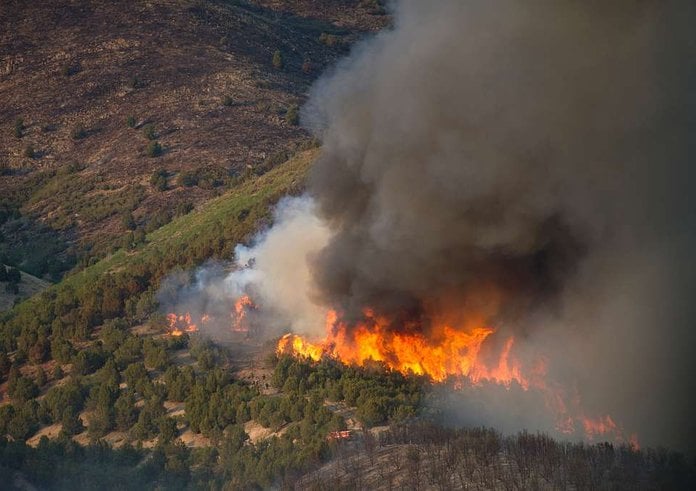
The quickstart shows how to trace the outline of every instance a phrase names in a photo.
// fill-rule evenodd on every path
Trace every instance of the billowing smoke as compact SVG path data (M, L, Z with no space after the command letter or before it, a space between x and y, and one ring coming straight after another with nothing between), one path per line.
M520 350L547 354L555 379L568 382L591 410L601 408L638 432L643 443L692 448L695 433L693 361L696 279L696 210L693 191L696 148L696 3L685 1L447 1L427 2L407 0L395 4L394 27L357 47L351 56L315 85L302 119L323 142L323 154L312 170L307 198L282 204L278 223L250 249L238 249L237 264L249 266L225 280L258 291L259 303L272 310L275 325L307 332L321 328L320 314L329 307L357 320L366 306L395 320L395 330L403 319L417 319L426 333L431 311L483 314L499 330L514 333ZM489 418L467 418L489 424L506 417L502 402Z
M275 209L273 227L258 234L250 246L238 245L235 250L235 261L228 267L214 263L205 265L197 270L191 279L187 273L171 274L161 288L157 299L165 311L189 312L198 329L208 336L223 341L229 340L230 331L234 328L235 314L231 303L246 294L253 299L254 309L245 313L246 329L252 329L252 337L257 340L268 339L290 331L305 334L319 335L323 326L325 311L309 300L313 295L313 284L307 260L307 255L318 252L327 242L329 233L327 226L316 216L314 202L307 197L291 197L280 200ZM199 322L207 314L208 322Z
M503 296L490 320L521 333L524 342L553 354L552 367L574 378L586 404L614 411L647 442L689 446L694 435L694 323L696 206L693 199L696 101L696 18L694 2L447 1L425 2L411 0L397 3L393 28L365 44L316 87L303 115L323 141L323 155L314 167L309 190L335 234L311 263L322 303L358 315L364 305L393 313L418 312L435 299L459 302L465 308L471 292L492 287Z

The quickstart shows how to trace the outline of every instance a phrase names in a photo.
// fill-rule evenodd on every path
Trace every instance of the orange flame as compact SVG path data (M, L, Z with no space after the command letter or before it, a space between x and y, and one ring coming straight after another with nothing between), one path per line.
M237 332L248 332L249 328L247 320L247 314L249 309L254 308L254 304L248 295L243 295L237 299L234 304L234 310L231 314L232 320L232 331Z
M198 331L198 328L196 324L192 322L191 313L187 312L185 314L179 315L172 313L167 314L169 334L176 337L183 335L186 332L190 333Z
M624 438L622 430L609 415L593 419L585 416L581 410L579 396L570 397L563 388L546 380L547 360L539 356L527 369L514 353L515 338L511 335L505 339L499 354L488 363L482 349L495 331L478 320L456 328L446 323L435 323L426 334L415 326L404 325L400 330L390 329L390 321L365 308L362 321L349 327L333 309L327 312L325 325L327 336L321 341L311 342L295 334L286 334L277 343L277 353L305 357L318 362L324 357L335 358L345 363L362 366L371 361L383 362L388 368L404 373L427 376L435 382L442 382L454 377L456 381L467 380L472 384L494 383L509 388L516 383L524 391L532 389L540 392L548 408L556 417L556 429L562 433L574 434L577 428L582 429L588 440L613 437L618 442L628 442L632 448L638 448L637 437ZM454 384L461 387L460 381Z

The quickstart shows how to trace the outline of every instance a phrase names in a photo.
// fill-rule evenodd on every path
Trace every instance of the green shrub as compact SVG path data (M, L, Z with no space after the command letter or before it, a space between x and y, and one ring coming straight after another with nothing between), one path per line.
M323 31L319 37L319 42L327 46L327 47L331 47L340 46L343 42L342 38L336 35L327 33Z
M135 230L137 225L133 216L131 212L127 212L122 215L121 221L123 226L128 230Z
M194 207L192 203L188 202L181 202L176 206L175 211L175 216L177 217L185 215L192 211Z
M161 155L163 151L162 147L159 142L155 141L151 141L146 148L146 152L147 156L152 158L157 157Z
M145 137L149 140L155 140L157 136L156 133L154 124L150 123L147 123L143 128L143 133Z
M150 179L150 183L153 187L159 191L163 191L167 189L167 172L163 169L158 169L152 174Z
M285 119L288 124L296 127L299 123L299 108L296 104L292 104L287 110L285 115Z
M79 140L84 138L87 136L87 132L83 126L79 124L72 129L71 136L74 140Z
M34 159L36 157L36 153L34 148L32 145L28 145L25 149L24 152L24 156L30 159Z
M136 120L134 116L133 115L129 115L126 119L126 123L129 128L134 128L136 125Z
M234 99L230 96L228 95L224 97L223 101L223 105L229 107L234 105Z
M272 65L277 69L282 69L284 65L284 63L282 55L280 51L281 50L276 50L273 55L272 60Z
M199 180L197 173L194 171L187 171L180 174L178 179L179 185L186 187L191 187L197 185Z

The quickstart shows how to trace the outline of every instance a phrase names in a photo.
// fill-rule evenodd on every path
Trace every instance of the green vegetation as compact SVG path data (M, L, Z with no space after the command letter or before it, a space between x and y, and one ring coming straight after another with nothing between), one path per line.
M156 140L157 136L154 124L150 123L147 123L143 128L143 135L149 140Z
M25 157L30 159L34 159L36 156L36 152L32 144L25 146L24 155Z
M136 119L133 115L129 115L126 119L126 125L130 128L135 128L136 124Z
M284 64L284 62L283 57L280 50L276 50L273 54L272 59L272 64L274 68L279 70L283 68Z
M339 36L330 33L322 32L318 39L320 43L321 43L329 47L334 47L343 45L343 39Z
M150 179L150 183L153 187L159 191L163 191L167 189L167 174L166 170L162 169L158 169L151 175Z
M147 145L146 150L146 155L151 158L160 156L163 152L163 149L161 145L158 141L152 141Z
M285 117L286 122L290 125L295 126L299 125L299 105L294 104L289 106L286 112Z
M424 379L387 370L379 362L362 368L346 366L328 358L319 362L273 355L265 362L263 378L249 381L236 377L235 359L229 351L195 335L178 337L160 336L167 322L158 312L157 294L162 278L174 271L182 273L210 258L231 258L234 246L249 239L280 197L300 190L307 170L319 151L311 148L282 163L273 163L262 175L248 174L229 192L193 210L192 203L181 202L179 209L139 218L150 233L134 220L132 208L121 210L122 223L128 230L122 248L15 307L0 318L0 382L6 382L10 403L0 406L0 474L19 475L34 487L54 489L248 489L320 487L321 479L297 482L299 477L334 459L368 458L384 471L384 476L405 474L416 487L447 489L469 483L482 488L591 487L623 482L639 487L672 488L693 482L693 470L679 455L657 452L638 453L625 447L561 444L542 436L524 434L507 438L485 429L452 431L413 422L422 415L428 385ZM350 417L366 429L354 432L350 446L329 438L330 432L347 429L349 422L336 408L350 408ZM361 475L365 467L355 466L349 474L357 480L335 482L337 488L373 488ZM43 437L34 449L24 442L49 425L60 425L60 434L51 440ZM72 183L76 172L50 176L43 184L45 188ZM186 431L205 443L190 449L179 439ZM252 441L250 428L263 427L271 436ZM127 442L117 450L106 444L116 432ZM393 426L378 439L368 429L385 423ZM397 448L404 451L386 463L375 460ZM151 184L157 187L167 172L154 172ZM9 268L1 268L0 279L18 276ZM75 436L89 445L79 445L71 438ZM145 329L155 335L137 335ZM95 184L92 193L103 192Z
M227 95L223 98L223 105L227 107L229 107L233 106L235 102L233 98L231 96Z
M86 138L87 134L87 131L80 123L73 128L71 132L71 136L74 140L78 140Z

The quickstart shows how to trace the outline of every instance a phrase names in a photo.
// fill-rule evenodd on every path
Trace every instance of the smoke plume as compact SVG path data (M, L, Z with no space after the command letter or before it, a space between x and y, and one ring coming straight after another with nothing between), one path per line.
M695 98L696 10L691 2L450 1L422 2L412 0L397 3L393 29L370 40L316 86L302 116L323 141L323 155L313 168L309 189L333 235L311 262L319 302L358 317L365 305L393 315L419 315L427 329L427 305L436 302L458 303L463 311L492 303L481 292L496 292L490 322L518 333L525 344L546 349L559 376L573 376L587 404L615 410L646 442L690 446L694 435L694 306L696 209L694 203Z
M692 355L696 314L692 298L696 292L694 179L696 92L696 4L684 1L521 1L405 0L395 4L393 27L356 47L351 55L315 85L301 118L323 142L323 153L312 169L307 196L280 204L276 224L250 247L237 249L237 270L225 280L228 289L253 289L277 328L320 333L325 309L337 309L348 319L359 319L366 306L394 320L393 330L415 318L426 333L434 311L464 317L475 311L500 332L514 333L519 351L546 354L554 379L570 384L588 407L609 412L639 433L642 442L693 450L695 373ZM511 390L473 416L475 403L467 402L464 420L490 424L505 420L504 428L530 427L534 415L512 421L504 406L515 397Z

